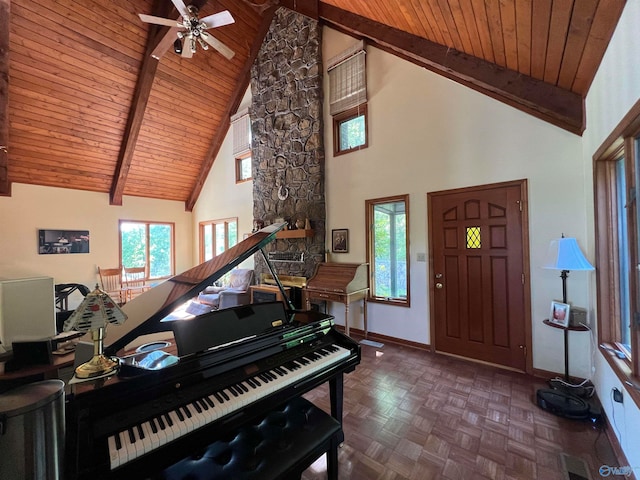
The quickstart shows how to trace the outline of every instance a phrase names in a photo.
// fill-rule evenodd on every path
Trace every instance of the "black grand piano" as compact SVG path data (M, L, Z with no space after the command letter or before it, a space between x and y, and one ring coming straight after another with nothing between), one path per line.
M129 318L123 325L109 326L104 353L121 357L122 365L117 375L75 383L66 398L66 430L65 479L175 478L164 473L202 453L214 438L232 434L324 383L329 382L331 416L342 424L343 374L353 371L360 360L359 344L334 328L333 317L316 311L297 311L281 302L263 303L231 308L185 318L175 315L199 292L253 254L261 252L278 286L282 286L263 249L285 224L274 224L259 231L222 254L164 282L134 299L123 307ZM128 352L127 347L139 337L163 332L172 339L167 348Z

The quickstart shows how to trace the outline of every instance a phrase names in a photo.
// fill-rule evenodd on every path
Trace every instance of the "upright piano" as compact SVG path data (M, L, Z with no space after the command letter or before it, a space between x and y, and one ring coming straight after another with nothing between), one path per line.
M367 307L366 303L369 290L368 264L323 262L317 265L314 275L308 281L305 291L307 310L311 309L311 300L317 300L337 302L345 304L345 330L348 337L349 334L349 303L363 299L363 316L365 339L367 335Z
M189 315L187 306L198 293L251 255L261 252L278 286L282 286L263 249L285 224L276 224L262 229L220 255L164 282L137 297L122 307L129 319L121 325L110 325L107 332L105 354L120 356L122 363L118 375L75 383L66 398L66 432L65 479L100 479L149 478L210 443L211 433L231 432L269 411L329 381L331 416L342 422L343 375L354 370L360 359L360 346L334 328L333 317L316 311L294 310L290 303L274 302L236 307L198 315ZM139 348L129 355L127 347L146 334L167 335L171 340L169 348L148 350ZM140 437L146 437L146 443L133 446ZM185 418L190 411L195 418Z

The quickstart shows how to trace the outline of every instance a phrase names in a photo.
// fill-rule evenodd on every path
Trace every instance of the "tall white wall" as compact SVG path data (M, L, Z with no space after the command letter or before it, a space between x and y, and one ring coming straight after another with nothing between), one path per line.
M368 309L369 331L426 344L430 342L429 329L428 262L417 262L417 254L428 253L427 192L527 178L529 188L530 282L532 298L533 368L563 372L562 333L541 323L548 316L551 300L562 298L560 272L543 270L541 266L550 241L562 234L577 237L579 243L584 246L586 234L585 177L580 137L567 132L424 69L375 48L367 47L368 110L369 148L334 158L329 147L326 152L327 233L336 228L349 228L349 254L332 254L332 260L342 262L364 262L366 258L365 246L365 199L410 193L410 240L411 308L370 303ZM590 344L588 335L571 337L571 374L588 376L590 368ZM353 44L356 40L330 29L324 29L323 58L330 58ZM574 273L569 281L570 299L575 305L587 305L588 274ZM328 95L325 95L325 145L332 146L331 118L328 114ZM362 328L362 319L355 307L349 324ZM339 323L344 321L343 309L335 305L332 310ZM325 76L325 91L329 91L328 76Z
M583 162L586 173L585 187L589 193L587 207L588 228L590 244L593 248L594 233L592 160L594 153L630 109L640 98L640 70L638 66L638 52L640 52L640 37L637 32L640 21L640 0L630 0L626 4L622 17L618 25L586 99L587 119L587 128L583 136ZM631 467L635 467L634 471L636 476L640 475L640 409L627 394L622 404L613 402L611 392L614 387L624 392L626 388L611 369L605 359L598 353L595 359L595 368L594 383L609 420Z
M193 210L194 217L193 228L193 263L199 263L199 222L234 217L238 217L238 231L240 241L244 234L252 232L253 223L252 181L236 184L235 159L233 153L233 127L231 127L225 138ZM245 93L238 112L251 105L251 97L250 89ZM244 262L242 266L248 268L253 268L253 257Z

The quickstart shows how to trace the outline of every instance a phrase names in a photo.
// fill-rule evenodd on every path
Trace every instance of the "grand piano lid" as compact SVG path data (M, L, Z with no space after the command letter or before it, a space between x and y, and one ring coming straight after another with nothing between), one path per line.
M200 292L275 239L277 232L283 229L287 223L275 223L262 229L220 254L211 259L165 281L138 296L120 308L128 315L128 320L120 325L110 325L107 331L105 353L112 356L121 349L142 335L171 330L171 323L161 321L185 302L194 297Z

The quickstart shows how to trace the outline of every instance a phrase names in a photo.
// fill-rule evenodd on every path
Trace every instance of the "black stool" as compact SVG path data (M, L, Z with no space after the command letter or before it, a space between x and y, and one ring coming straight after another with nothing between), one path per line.
M332 417L301 397L297 397L275 410L249 424L242 427L227 438L217 440L202 450L176 463L162 472L158 478L169 480L240 480L299 479L304 471L326 451L328 476L329 480L338 480L338 445L343 437L340 423Z

